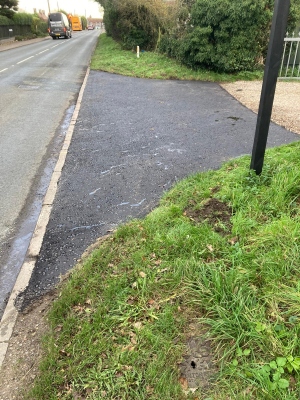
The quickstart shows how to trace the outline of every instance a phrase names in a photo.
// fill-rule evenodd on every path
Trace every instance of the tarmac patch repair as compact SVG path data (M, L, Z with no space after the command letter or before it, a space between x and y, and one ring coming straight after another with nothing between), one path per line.
M190 337L187 342L187 350L184 356L184 361L179 365L181 376L180 381L184 389L188 391L194 391L199 388L202 389L208 389L213 377L217 370L213 362L213 358L211 346L209 340L204 338L201 334Z

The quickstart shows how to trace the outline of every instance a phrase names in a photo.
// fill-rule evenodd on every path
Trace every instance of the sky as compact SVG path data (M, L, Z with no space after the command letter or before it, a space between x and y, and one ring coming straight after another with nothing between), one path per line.
M33 9L35 8L38 10L43 10L48 14L49 11L48 2L50 6L50 11L55 11L59 8L69 13L76 14L82 16L97 18L102 18L104 14L99 12L99 3L92 0L18 0L18 6L20 10L23 10L29 13L33 13Z

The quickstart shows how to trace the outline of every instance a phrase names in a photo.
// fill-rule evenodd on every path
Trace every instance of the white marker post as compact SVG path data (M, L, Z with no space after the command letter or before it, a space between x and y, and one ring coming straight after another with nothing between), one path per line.
M140 51L139 46L137 46L137 58L139 58L139 55Z

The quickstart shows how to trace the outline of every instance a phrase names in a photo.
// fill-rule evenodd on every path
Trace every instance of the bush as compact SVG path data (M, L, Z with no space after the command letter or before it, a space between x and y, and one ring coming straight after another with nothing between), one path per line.
M85 16L81 16L82 25L82 29L85 30L87 27L87 18Z
M160 31L164 32L170 20L169 6L162 0L124 0L120 1L110 0L104 0L103 5L105 11L104 16L104 22L107 34L115 40L120 42L124 48L131 49L136 46L149 50L155 48L159 37Z
M38 36L44 36L48 33L47 28L48 30L48 23L43 20L36 14L34 14L32 20L31 29L32 33L37 35Z
M0 16L0 25L5 26L12 25L14 24L13 20L10 19L5 16L1 15Z
M195 69L201 67L208 68L222 72L232 72L255 69L266 55L273 10L273 1L269 0L196 0L189 8L190 14L182 14L186 17L181 21L178 16L179 23L175 32L171 32L161 40L159 50L176 58L183 63ZM289 21L292 26L298 17L300 0L293 0Z
M15 24L20 25L32 25L33 21L33 15L25 13L15 13L13 19L15 23Z
M31 33L24 35L16 35L15 37L15 41L21 41L33 39L37 38L37 35L32 33L30 34Z

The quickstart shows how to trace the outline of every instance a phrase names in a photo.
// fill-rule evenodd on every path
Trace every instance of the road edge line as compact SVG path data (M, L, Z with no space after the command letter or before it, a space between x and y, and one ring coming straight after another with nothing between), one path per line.
M74 130L81 104L84 91L90 71L90 67L88 67L81 87L79 93L75 107L63 144L46 193L43 201L41 210L27 250L26 255L4 311L0 324L0 369L1 369L5 359L9 344L9 341L12 335L18 315L18 311L15 305L15 301L20 293L24 291L28 285L35 266L37 257L40 251L53 205L61 173L64 166L69 146L71 142Z

